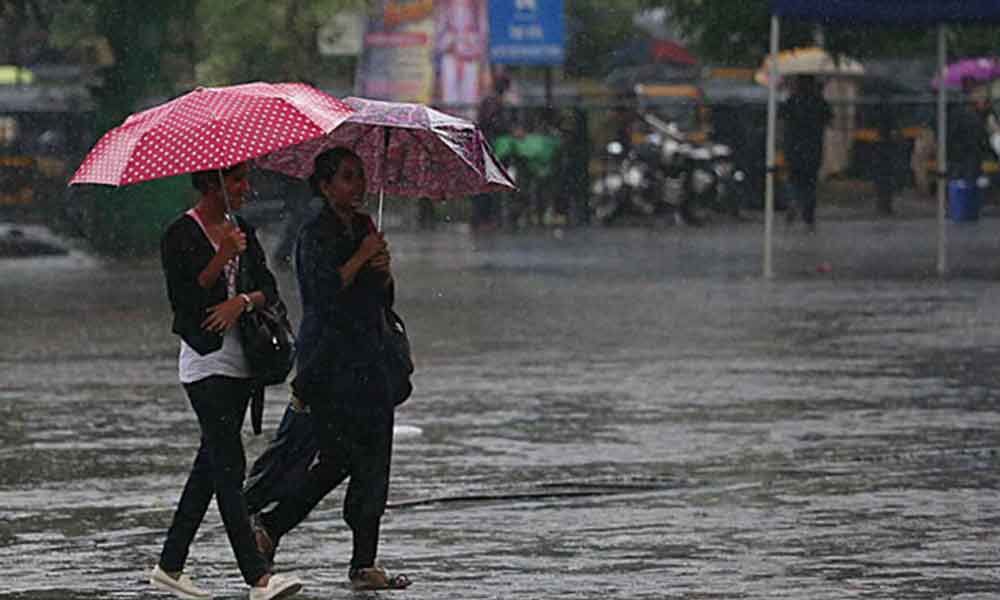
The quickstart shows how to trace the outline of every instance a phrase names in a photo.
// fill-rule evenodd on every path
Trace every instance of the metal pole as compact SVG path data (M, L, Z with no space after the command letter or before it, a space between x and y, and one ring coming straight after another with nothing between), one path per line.
M772 240L774 221L775 165L776 159L777 80L779 76L778 65L780 22L777 16L772 15L771 20L770 54L769 61L766 150L765 226L764 237L763 262L763 275L767 280L774 277L772 250Z
M545 84L545 100L546 108L551 109L553 106L553 68L549 66L545 68L544 86Z
M946 216L947 168L947 90L944 84L944 74L947 57L947 43L946 36L947 30L945 24L938 24L938 51L939 75L937 117L938 137L936 162L938 171L936 175L938 206L937 214L938 220L937 271L939 275L947 274L947 227Z

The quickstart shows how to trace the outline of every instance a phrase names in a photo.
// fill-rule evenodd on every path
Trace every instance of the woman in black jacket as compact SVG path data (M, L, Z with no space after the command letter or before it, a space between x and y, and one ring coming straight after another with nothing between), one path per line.
M376 232L370 217L359 211L365 198L366 182L362 161L348 149L336 148L318 155L310 182L315 194L325 199L323 210L301 229L296 250L296 267L304 314L297 340L297 373L293 383L294 395L309 407L320 460L307 471L295 491L284 496L273 510L260 514L257 543L264 553L272 556L281 537L302 521L323 497L349 476L343 516L353 533L353 551L348 576L354 589L380 589L406 587L410 581L404 576L389 577L375 562L381 518L387 499L393 435L394 409L398 394L376 366L385 324L385 308L393 305L394 291L388 248L381 233Z
M269 600L294 595L303 585L293 577L272 575L267 561L257 550L242 490L245 468L245 456L240 432L254 384L240 340L238 321L242 313L275 301L278 293L274 277L266 266L263 250L252 229L238 216L235 224L227 218L228 208L239 209L248 187L248 165L242 163L224 170L193 173L191 181L200 194L198 203L168 226L161 240L161 259L173 315L172 331L180 337L179 375L201 428L201 444L182 493L159 560L150 576L152 584L184 598L212 596L194 585L183 572L190 545L214 495L241 572L250 589L250 600ZM245 289L236 288L238 279Z

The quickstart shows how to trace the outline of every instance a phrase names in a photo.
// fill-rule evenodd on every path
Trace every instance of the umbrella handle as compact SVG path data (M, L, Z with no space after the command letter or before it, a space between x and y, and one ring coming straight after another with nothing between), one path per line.
M378 208L376 228L378 232L382 232L382 220L384 200L384 189L386 182L386 176L385 172L388 155L391 131L391 128L387 127L384 130L383 152L381 162L379 167L381 180L379 190L379 204Z
M378 232L382 232L382 218L383 214L384 192L384 188L380 186L379 195L379 202L378 206L376 228Z

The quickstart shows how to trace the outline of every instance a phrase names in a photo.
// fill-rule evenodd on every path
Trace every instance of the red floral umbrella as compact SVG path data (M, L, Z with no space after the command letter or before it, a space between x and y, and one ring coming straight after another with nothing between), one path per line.
M196 171L221 169L329 133L354 111L341 101L306 84L296 83L273 84L257 82L217 88L200 88L160 105L132 115L121 125L107 132L90 151L72 178L70 184L86 183L119 186Z
M344 100L355 112L331 133L272 153L257 160L259 166L300 178L306 178L311 174L315 157L326 149L343 146L357 153L364 163L369 185L376 190L380 198L378 218L380 224L383 194L405 197L443 199L516 189L515 184L493 155L480 130L473 122L438 111L421 104L379 101L352 97Z

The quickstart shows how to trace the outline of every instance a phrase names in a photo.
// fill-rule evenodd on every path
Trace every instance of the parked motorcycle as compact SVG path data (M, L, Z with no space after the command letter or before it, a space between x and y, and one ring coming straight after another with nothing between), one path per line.
M705 220L708 211L738 216L740 192L737 188L746 182L746 175L734 166L731 147L721 144L695 144L686 140L676 127L647 114L642 117L652 129L642 141L629 147L618 141L610 142L606 148L606 173L592 185L594 217L598 222L608 224L625 215L650 216L671 212L679 224L698 225Z

